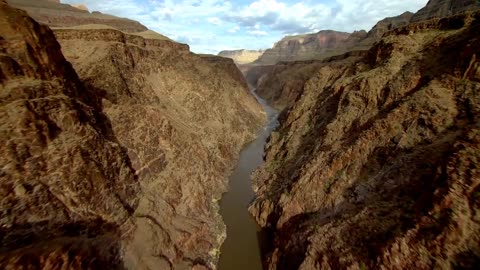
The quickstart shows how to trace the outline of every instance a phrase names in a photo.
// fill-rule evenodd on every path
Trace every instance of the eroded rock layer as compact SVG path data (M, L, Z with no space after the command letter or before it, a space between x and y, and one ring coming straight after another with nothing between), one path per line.
M104 110L111 121L114 132L122 144L127 147L129 156L144 191L134 215L136 227L129 239L124 241L126 266L135 269L183 269L195 266L213 268L218 258L218 250L225 237L225 228L218 214L218 202L222 193L226 191L227 177L243 145L252 139L263 121L264 115L259 105L250 93L243 78L232 60L215 56L199 56L189 53L188 47L169 41L144 39L138 36L129 35L113 29L87 30L60 29L55 31L63 52L87 87L103 94Z
M271 245L266 251L266 269L476 269L480 263L480 125L480 36L480 13L469 13L448 18L433 20L401 27L388 33L368 51L367 55L349 63L335 61L318 65L302 83L295 103L280 115L281 125L272 135L266 149L266 164L254 173L257 197L249 209L258 222L271 234Z
M119 143L95 93L83 87L71 65L65 60L53 33L48 27L40 25L28 17L26 13L9 7L4 1L0 1L0 244L0 269L82 269L115 268L120 265L120 233L132 227L129 220L138 203L140 188L125 149Z

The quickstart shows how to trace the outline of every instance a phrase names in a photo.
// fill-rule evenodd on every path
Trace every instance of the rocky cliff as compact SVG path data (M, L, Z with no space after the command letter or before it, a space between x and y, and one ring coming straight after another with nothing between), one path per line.
M138 203L140 187L125 148L120 145L108 119L102 111L102 106L96 93L90 89L84 88L72 67L65 59L60 51L60 46L49 28L38 24L27 16L25 12L10 8L4 1L0 2L0 168L0 269L95 269L120 267L121 233L132 228L130 219Z
M218 203L222 193L226 191L227 177L243 145L254 137L263 120L262 110L248 90L244 81L232 60L214 56L199 56L189 53L188 47L166 40L150 40L111 29L96 30L80 29L58 29L54 31L62 47L63 53L73 66L86 86L103 94L104 111L111 120L113 129L120 142L127 147L130 159L145 193L140 199L139 205L134 214L136 227L132 232L131 238L125 241L125 264L132 269L170 268L183 269L195 266L213 268L218 258L218 249L225 236L225 227L217 213Z
M234 60L236 64L248 64L253 62L259 58L264 52L264 50L247 50L241 49L243 50L225 50L218 53L218 56L220 56L233 59Z
M480 3L476 0L429 0L426 6L420 10L412 17L411 22L417 22L434 18L441 18L461 13L467 11L476 9L480 9Z
M480 263L480 176L479 171L480 147L480 60L480 13L470 13L449 18L433 20L401 27L388 33L363 56L349 63L335 61L319 64L303 82L295 103L280 115L281 125L271 136L266 149L266 163L254 174L257 197L249 209L270 236L270 245L265 247L267 269L476 269Z
M213 56L199 56L191 53L186 45L173 42L148 32L133 35L114 29L79 27L55 28L55 37L47 27L40 26L23 13L10 9L2 2L5 11L1 18L8 18L8 27L0 27L2 52L0 78L5 85L2 89L2 142L2 166L5 171L0 176L3 191L0 265L28 266L46 264L45 269L56 269L76 263L83 267L82 257L96 269L111 269L118 266L133 269L214 269L220 246L225 237L225 229L218 211L218 201L227 186L227 178L243 145L252 139L264 120L264 113L246 86L232 60ZM24 31L34 36L17 35L16 21L29 21ZM48 42L35 43L40 33L48 33ZM60 98L71 103L55 103ZM29 57L23 57L18 48Z
M91 25L89 24L105 25L127 32L140 32L148 30L145 26L136 21L130 20L125 18L121 18L97 12L90 13L87 9L75 7L67 4L61 4L60 1L44 0L8 0L7 2L14 7L22 9L28 12L29 15L38 22L49 25L51 27L69 27L81 25Z
M267 49L259 59L255 61L255 64L261 64L263 65L274 64L281 61L286 61L299 60L312 59L320 57L327 57L336 54L335 49L346 40L351 35L348 33L326 30L313 34L309 34L292 36L287 36L275 44L272 49Z

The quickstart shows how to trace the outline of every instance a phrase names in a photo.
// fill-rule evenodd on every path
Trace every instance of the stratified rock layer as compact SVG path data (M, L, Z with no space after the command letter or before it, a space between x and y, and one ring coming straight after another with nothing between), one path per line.
M120 265L120 233L131 227L127 223L138 203L139 186L125 149L119 145L107 118L102 112L99 100L95 93L83 87L71 65L65 60L53 33L48 27L40 25L28 17L26 13L9 7L4 1L0 2L0 269L82 269L115 268Z
M255 63L265 65L270 64L274 64L281 61L287 61L311 59L317 58L319 54L327 57L335 54L335 48L347 40L350 34L348 33L326 30L314 34L310 34L293 36L287 36L275 44L273 48L265 51L259 59L255 61Z
M349 64L338 62L320 64L302 84L296 103L280 115L281 126L272 134L266 150L266 164L254 173L257 197L249 209L258 222L272 235L271 244L265 263L268 269L474 269L480 264L480 70L480 14L476 13L412 24L389 32L369 50L367 55Z
M218 202L227 185L227 177L243 145L253 139L264 118L261 108L249 91L243 78L232 60L215 56L198 56L189 52L188 46L165 40L150 40L111 29L93 30L58 29L54 31L62 46L62 50L87 87L103 94L103 107L111 121L114 132L122 144L127 147L130 159L145 193L140 199L139 205L134 214L136 227L128 239L124 240L126 266L133 269L186 269L197 265L213 269L218 257L218 250L225 236L225 228L218 214Z

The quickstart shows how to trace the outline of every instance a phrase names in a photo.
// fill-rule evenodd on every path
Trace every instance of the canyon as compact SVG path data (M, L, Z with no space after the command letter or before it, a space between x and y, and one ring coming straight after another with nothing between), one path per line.
M476 269L480 263L480 210L480 178L478 166L480 140L479 119L480 63L477 57L480 52L480 12L475 1L432 1L412 17L413 22L385 31L370 49L318 60L282 62L272 66L255 67L257 71L250 73L249 81L258 85L258 94L282 111L279 117L280 127L273 132L266 147L265 162L254 174L254 189L257 195L249 210L270 237L269 245L264 251L264 269ZM444 5L450 5L452 9L437 13Z
M273 269L477 269L480 263L480 2L472 0L431 0L416 13L407 12L380 21L369 31L341 32L330 30L285 37L267 51L237 50L211 55L191 53L190 47L150 30L139 22L89 10L86 5L71 6L56 0L0 0L0 269Z
M213 269L218 261L220 244L224 241L226 228L218 212L218 201L227 188L227 178L233 168L243 146L253 139L265 120L265 115L260 105L250 93L243 77L231 59L190 53L188 45L177 43L142 28L137 29L138 23L120 19L97 21L99 15L81 11L83 15L65 20L57 18L55 10L71 10L63 4L37 1L8 1L23 8L29 3L35 8L25 8L28 13L9 7L5 1L1 1L1 25L2 131L0 148L2 169L2 208L0 268L23 268L60 269L64 267L83 269L86 264L90 269L110 269L126 267L133 269ZM43 18L54 30L31 20L28 15ZM41 3L40 15L34 9Z

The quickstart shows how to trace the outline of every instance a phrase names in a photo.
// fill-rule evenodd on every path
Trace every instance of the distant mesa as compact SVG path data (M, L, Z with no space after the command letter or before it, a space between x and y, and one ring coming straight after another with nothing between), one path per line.
M264 50L249 50L241 49L239 50L225 50L218 53L218 56L220 56L233 59L236 64L248 64L253 62L259 58L264 52Z

